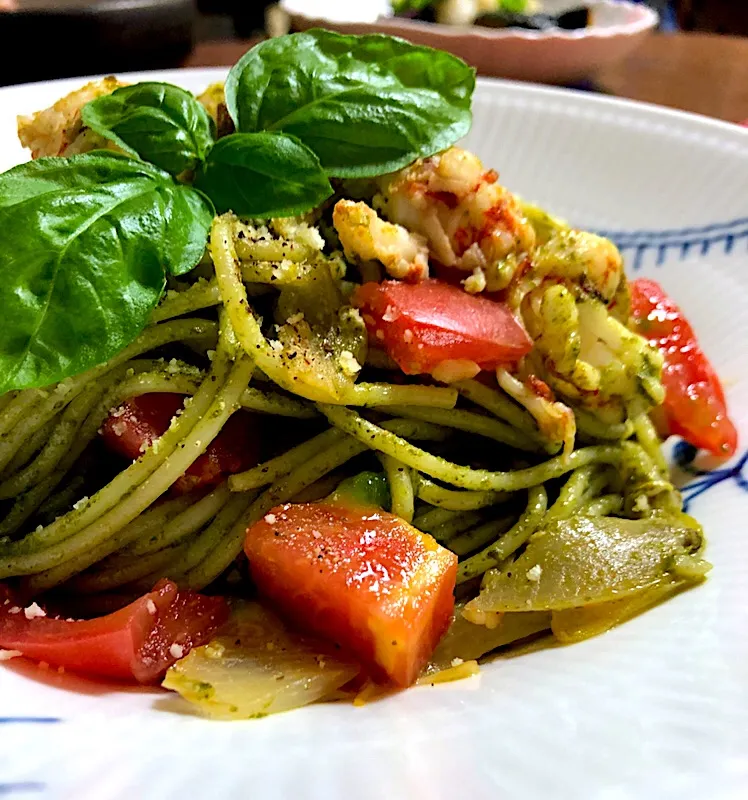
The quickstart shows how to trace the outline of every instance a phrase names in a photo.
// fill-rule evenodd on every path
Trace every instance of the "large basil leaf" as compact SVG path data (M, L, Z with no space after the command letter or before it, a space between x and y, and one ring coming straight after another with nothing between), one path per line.
M167 237L163 244L168 254L165 263L171 273L178 276L189 272L200 260L204 254L210 229L215 212L213 205L205 195L189 186L174 183L167 197L168 201L166 212L166 227Z
M230 71L225 88L228 109L240 132L282 131L295 135L316 153L329 176L362 177L385 173L402 167L414 160L447 148L468 132L471 122L471 98L475 82L474 71L461 60L446 53L382 35L344 36L319 29L265 41L249 51Z
M214 139L213 123L207 111L190 92L170 84L151 82L145 82L119 88L112 93L98 98L85 105L82 110L83 123L131 154L150 162L175 175L194 168L203 160Z
M168 241L168 230L185 222L186 209L195 209L178 191L169 175L147 163L110 153L93 153L69 158L47 158L24 164L0 175L0 229L3 239L0 251L0 306L4 315L0 331L0 391L50 384L107 360L132 341L144 327L164 288L164 269L183 272L186 262L185 253ZM192 242L182 247L197 262L199 248Z
M220 213L230 210L248 217L277 217L290 216L304 212L318 205L332 194L332 188L314 153L294 137L280 133L255 133L251 134L233 134L219 140L210 152L208 158L196 179L196 186L209 196Z

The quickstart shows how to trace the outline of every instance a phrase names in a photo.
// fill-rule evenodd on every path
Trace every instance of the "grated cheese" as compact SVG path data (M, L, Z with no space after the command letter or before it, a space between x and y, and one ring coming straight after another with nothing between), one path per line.
M176 659L181 659L184 655L184 648L180 645L174 642L169 649L170 655Z
M539 582L542 574L542 568L539 564L535 564L526 574L527 580L534 582Z
M112 423L111 428L112 432L120 438L125 431L127 427L126 423L117 421L117 422Z
M338 363L345 374L349 376L354 376L361 370L361 366L350 350L343 350L338 359Z
M396 320L399 316L399 311L391 305L388 304L382 317L383 321L387 322L391 322Z
M35 601L32 604L24 609L24 614L26 619L30 620L39 617L45 617L46 613Z

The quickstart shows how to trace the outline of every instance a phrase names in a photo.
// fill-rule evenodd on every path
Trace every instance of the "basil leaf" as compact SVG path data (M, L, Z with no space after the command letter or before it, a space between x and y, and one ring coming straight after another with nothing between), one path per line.
M170 84L151 82L145 82L116 89L113 93L97 98L84 106L81 113L83 123L128 152L154 164L174 175L193 169L203 160L214 139L214 124L207 111L190 92Z
M215 212L212 202L202 193L191 187L175 183L168 197L169 202L166 211L166 226L167 236L163 246L169 251L164 261L173 275L179 276L191 271L204 255L208 236Z
M149 164L112 153L99 152L65 158L46 158L24 164L0 175L0 229L3 239L0 255L0 306L4 314L0 334L0 392L52 383L106 361L133 340L144 327L164 288L164 266L176 272L185 267L185 253L168 242L168 229L184 219L182 206L194 208L166 173ZM198 249L193 241L182 248L194 257Z
M219 213L231 210L240 215L257 218L292 216L306 211L318 205L332 194L332 188L315 154L294 137L279 133L255 133L251 134L233 134L220 139L211 150L206 161L197 176L195 185L210 197Z
M401 168L416 159L446 149L468 132L471 122L471 98L475 83L474 71L461 60L449 54L382 35L344 36L319 29L268 40L249 50L231 70L225 85L227 107L239 131L279 130L295 135L316 153L329 176L362 177L381 174Z

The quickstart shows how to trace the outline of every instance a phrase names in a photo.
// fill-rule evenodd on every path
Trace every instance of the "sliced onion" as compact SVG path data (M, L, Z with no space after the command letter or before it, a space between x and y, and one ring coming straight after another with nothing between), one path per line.
M233 605L230 621L209 644L195 649L168 670L162 686L177 692L210 717L221 719L248 719L297 708L328 697L360 672L360 665L330 653L328 647L319 642L303 638L288 630L276 616L258 603L241 602Z
M462 662L474 661L498 648L550 629L551 615L547 612L512 613L500 615L496 618L494 628L472 623L462 615L463 605L458 605L455 610L455 617L450 627L435 651L421 681L429 683L433 682L432 676L438 672L460 666Z
M552 612L551 628L556 639L565 644L575 643L599 635L628 620L686 588L693 585L691 580L667 579L660 584L620 599L588 606Z
M497 612L524 612L568 609L616 600L648 588L653 588L672 578L686 576L679 566L685 556L698 556L704 544L702 532L685 524L683 516L671 517L662 516L633 520L608 517L577 517L547 526L532 536L525 550L513 563L486 573L480 595L466 605L465 614L470 621L481 623Z

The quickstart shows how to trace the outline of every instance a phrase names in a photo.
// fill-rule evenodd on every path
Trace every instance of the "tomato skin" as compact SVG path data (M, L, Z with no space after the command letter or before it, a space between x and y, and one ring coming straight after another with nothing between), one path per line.
M680 436L692 444L721 457L732 456L737 448L737 431L729 418L723 389L717 374L699 345L691 326L677 305L656 282L648 279L638 279L630 283L632 307L633 328L659 349L665 360L662 379L666 394L664 408L669 434Z
M330 503L280 505L248 529L245 542L250 572L260 592L270 599L285 616L302 629L331 640L358 658L377 680L387 680L404 688L415 680L447 628L453 612L457 557L429 537L388 512Z
M380 283L367 283L357 289L353 297L353 304L359 307L370 335L377 344L381 345L407 375L431 372L444 361L473 361L482 369L493 369L500 365L516 362L532 349L532 340L505 304L469 294L460 288L435 278L414 284L391 280Z
M175 483L171 490L177 494L183 494L196 489L216 485L228 476L250 468L259 462L259 431L254 415L241 410L233 414L219 434L207 449ZM102 427L101 433L108 448L124 457L134 460L140 456L146 447L167 430L172 418L183 406L184 396L173 393L149 393L130 399L110 414Z
M221 597L207 597L191 591L180 591L172 581L162 580L148 593L117 612L91 620L73 621L42 616L27 618L23 609L13 605L10 599L0 606L0 647L21 652L24 656L77 672L146 684L157 682L171 664L178 660L171 649L176 643L184 656L193 647L206 643L217 629L229 618L228 604Z

